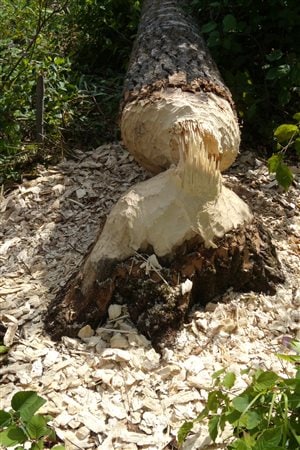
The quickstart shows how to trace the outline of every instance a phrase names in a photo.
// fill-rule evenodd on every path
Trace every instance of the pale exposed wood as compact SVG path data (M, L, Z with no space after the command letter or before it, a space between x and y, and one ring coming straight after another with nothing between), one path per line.
M219 158L221 171L227 169L235 159L239 149L240 135L236 116L230 92L224 83L218 70L192 18L185 11L186 2L178 0L156 0L144 2L137 36L124 85L124 100L122 104L121 126L122 138L127 148L142 166L154 173L164 170L172 164L177 164L180 157L179 150L175 144L173 138L176 126L186 120L193 120L198 126L208 151Z
M64 333L74 335L79 324L95 324L104 317L115 293L121 293L124 280L132 289L129 298L138 292L138 298L145 296L145 323L155 323L161 337L168 333L168 323L181 326L190 304L190 297L182 294L180 286L189 275L183 275L184 257L194 253L200 255L197 260L197 269L191 274L192 302L205 302L230 288L274 291L273 283L282 280L280 266L270 238L253 219L253 215L246 203L224 184L221 172L232 164L238 152L240 137L238 125L231 97L210 55L191 18L184 13L181 0L145 0L140 25L126 79L122 106L121 127L124 142L139 163L153 172L164 171L151 178L136 185L124 194L113 208L95 242L77 270L58 294L48 315L49 321L47 326L53 337L58 338ZM169 291L161 293L161 286L147 290L145 276L136 277L125 267L135 267L134 259L140 252L158 257L162 266L168 262L177 265L172 276L176 281ZM158 334L146 327L141 329L157 344ZM162 301L162 311L157 311L154 300L161 297L169 301ZM203 289L203 279L208 283L207 292ZM132 317L137 321L139 317L133 313Z
M153 93L149 98L137 99L127 103L122 112L121 125L122 137L124 144L142 166L153 173L157 173L168 168L173 164L178 164L180 157L180 151L176 138L179 129L183 127L186 121L193 122L198 131L198 142L200 147L199 137L201 137L208 154L218 159L220 171L224 171L232 164L238 153L240 142L240 134L236 116L229 102L223 98L213 93L192 92L184 92L180 87L168 89ZM195 136L189 136L186 130L186 140L192 141Z
M162 356L156 353L147 339L137 331L129 317L127 306L121 304L121 315L95 328L93 336L82 339L63 337L61 343L53 342L43 328L43 319L47 306L81 261L78 251L85 252L97 235L98 223L109 213L112 204L133 184L144 179L145 174L118 144L102 147L86 154L78 153L78 159L66 161L58 166L41 169L37 179L24 182L11 192L1 194L0 202L0 339L11 324L19 324L13 344L0 369L1 383L1 408L11 409L10 402L13 393L22 390L36 390L47 402L40 413L53 415L56 430L70 448L103 450L118 449L138 450L137 438L144 439L145 446L161 450L174 446L174 437L183 422L195 418L202 409L212 382L211 375L222 367L228 367L237 374L247 366L266 367L281 374L294 373L293 366L278 359L275 354L289 351L282 345L284 336L299 337L300 222L300 174L295 167L295 185L285 194L273 184L264 162L256 160L254 154L245 151L239 158L238 163L225 178L228 186L236 188L270 232L280 258L286 282L278 286L275 296L264 294L227 292L223 302L210 303L190 315L191 320L176 336L171 349L165 349ZM201 448L208 439L207 428L201 426L201 430L191 436L190 448ZM237 377L237 394L245 388L246 375ZM122 348L111 348L119 334L123 335ZM78 198L83 207L71 201ZM145 260L139 258L141 266Z

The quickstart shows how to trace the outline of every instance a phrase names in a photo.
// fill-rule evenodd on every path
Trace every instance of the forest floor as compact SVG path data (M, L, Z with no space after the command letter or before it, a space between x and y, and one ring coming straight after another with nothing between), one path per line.
M125 305L115 316L94 330L84 329L77 339L64 337L61 342L52 342L43 329L43 317L49 303L79 265L83 256L96 237L100 223L104 221L112 206L129 187L148 176L118 144L109 144L88 153L76 152L76 159L68 160L47 169L40 167L38 179L23 182L19 187L0 198L0 332L9 328L13 339L10 352L1 360L1 408L9 407L12 395L19 390L35 390L48 401L42 409L55 417L53 424L59 437L66 442L66 449L132 450L143 449L176 449L175 437L180 426L185 420L193 419L202 409L212 384L211 375L223 366L237 373L247 367L272 369L284 374L292 372L292 366L277 359L275 352L288 352L283 345L283 336L300 337L300 170L294 167L295 181L289 191L285 194L268 175L266 165L250 152L242 152L236 163L224 177L228 185L244 198L270 231L286 278L285 283L278 286L276 296L271 296L251 293L242 294L229 291L216 302L208 304L205 309L194 309L191 313L191 321L179 332L172 348L165 348L161 355L155 352L148 340L138 332L130 321ZM199 425L185 443L183 449L226 448L224 435L217 446L210 446L206 425ZM246 387L247 375L238 376L237 389Z

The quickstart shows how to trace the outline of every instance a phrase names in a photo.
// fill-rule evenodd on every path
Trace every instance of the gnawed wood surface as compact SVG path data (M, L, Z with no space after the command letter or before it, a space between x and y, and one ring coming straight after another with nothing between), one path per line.
M122 137L124 144L142 166L154 173L167 169L172 164L177 164L180 158L180 151L173 138L179 123L187 120L194 121L199 128L207 151L219 159L220 169L224 170L230 166L236 157L239 148L240 136L238 124L230 91L224 83L219 72L193 19L185 10L187 2L180 0L145 0L143 5L137 37L133 49L124 85L124 98L122 103L121 126Z
M78 153L78 159L66 161L58 166L40 170L39 178L31 181L25 181L11 193L3 193L0 202L0 337L9 329L14 342L5 360L1 358L1 408L9 408L12 395L19 390L35 390L48 401L41 411L53 415L55 428L70 449L95 449L99 450L122 449L138 450L142 446L159 450L176 448L174 437L183 421L192 419L200 413L212 383L211 374L225 366L237 373L248 366L277 371L283 375L293 374L293 368L287 362L279 361L275 354L289 352L282 344L288 336L295 337L299 334L300 280L300 171L294 166L295 182L290 191L285 194L269 176L266 165L249 152L244 152L225 178L228 187L237 189L237 193L245 199L269 231L281 262L286 281L278 285L275 296L255 293L236 293L230 290L222 298L222 302L208 303L205 308L197 308L191 313L189 323L176 335L172 349L164 349L162 357L154 351L149 341L140 334L131 322L126 305L122 305L116 317L109 309L107 321L94 330L83 329L77 338L63 337L61 343L53 342L43 330L43 318L47 307L80 263L81 258L97 235L99 225L122 194L133 184L144 179L145 174L119 145L108 145L87 154ZM194 450L209 442L207 428L201 427L188 441L183 450ZM247 376L238 376L237 393L244 389ZM16 324L16 334L12 333Z
M155 255L137 253L123 262L110 260L101 261L101 274L105 273L104 279L96 284L92 296L83 296L81 289L81 271L70 279L49 308L45 322L46 330L55 339L60 339L63 335L76 336L80 328L87 323L94 327L105 319L109 304L119 302L127 304L131 319L141 333L151 340L156 349L174 343L174 333L182 327L192 306L196 305L204 307L210 301L222 295L230 288L243 292L251 291L268 293L274 295L276 291L276 284L285 281L277 258L276 251L269 234L259 221L232 231L217 241L214 248L209 248L195 239L184 243L184 248L178 248L177 252L171 256L157 259ZM185 289L185 283L190 283L190 289Z
M279 263L269 238L259 225L254 224L252 213L245 202L224 185L221 170L231 165L238 151L239 143L239 127L229 95L220 93L220 86L226 89L203 41L189 16L181 8L184 2L168 0L150 2L145 0L138 33L126 80L121 125L124 143L137 160L147 168L156 163L156 156L166 158L167 164L177 163L154 177L136 185L121 197L108 216L101 232L80 267L57 296L46 317L46 327L52 337L57 338L64 334L75 335L84 322L94 325L104 318L118 284L123 285L118 271L121 264L138 253L153 254L162 259L176 262L177 268L172 276L178 283L171 283L175 298L180 287L185 256L190 253L200 253L201 266L192 278L192 293L198 292L203 303L224 292L230 287L247 290L252 289L267 291L275 280L282 281ZM167 327L180 327L189 308L189 301L172 300L174 319L163 294L160 302L167 307L167 321L162 311L155 320L161 338L168 333ZM204 79L216 88L206 89L201 85L199 90L187 92L182 85ZM144 293L140 285L138 291L142 299L149 293L149 304L155 302L153 290L146 289ZM146 334L157 345L158 335L151 331L149 326ZM166 73L165 66L166 53L171 62ZM126 279L126 284L136 285L132 271L133 283ZM131 97L132 84L137 95ZM145 279L138 274L139 284ZM161 88L156 87L158 80L162 82ZM170 76L174 87L169 86ZM226 242L225 249L222 242L223 237ZM188 59L196 57L195 63ZM235 236L232 240L228 232ZM204 295L204 287L209 291ZM253 225L255 231L249 231ZM158 162L159 170L163 168Z

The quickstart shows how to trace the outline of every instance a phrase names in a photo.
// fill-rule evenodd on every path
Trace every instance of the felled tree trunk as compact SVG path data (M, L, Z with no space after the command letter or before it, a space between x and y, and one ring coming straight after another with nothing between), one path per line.
M121 107L121 130L124 144L142 166L156 174L153 178L136 185L120 199L109 215L102 231L90 252L83 261L80 269L69 281L50 307L45 321L47 330L56 338L64 334L74 335L83 323L95 324L104 317L115 291L130 299L129 310L138 327L156 343L182 324L191 303L199 302L203 304L232 286L240 290L247 289L273 291L275 282L282 279L274 248L269 237L254 220L248 206L235 194L223 185L221 171L229 167L238 153L240 138L239 128L231 96L191 18L182 10L185 2L178 0L144 0L140 24L125 83L123 101Z
M122 137L126 146L142 166L155 173L167 168L173 163L177 164L180 156L176 138L177 132L184 132L187 123L193 122L195 131L201 135L208 153L219 160L220 169L224 170L232 164L238 152L240 141L239 128L230 91L226 87L197 27L183 9L188 2L181 0L145 0L136 41L133 50L125 82L121 125Z

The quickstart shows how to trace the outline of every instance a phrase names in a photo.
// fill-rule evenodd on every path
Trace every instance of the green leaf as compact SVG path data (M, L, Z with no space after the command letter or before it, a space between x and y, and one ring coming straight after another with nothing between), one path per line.
M244 440L245 439L238 439L234 441L228 448L233 450L251 450L251 449Z
M270 54L266 55L266 59L271 62L279 60L283 55L282 51L280 50L273 50Z
M227 412L225 416L227 421L231 424L233 425L237 424L237 423L241 416L241 412L235 409L235 410L228 412Z
M296 112L293 116L293 119L297 121L298 122L300 122L300 112L297 113Z
M1 428L8 426L11 422L12 419L10 414L7 412L3 410L0 410L0 427L3 427Z
M46 400L38 396L35 391L23 391L16 393L13 397L11 402L12 408L20 413L20 416L26 423L42 405L45 404Z
M237 27L237 22L235 16L231 15L233 14L229 14L225 16L223 20L223 28L224 32L229 32L236 31Z
M252 450L286 450L287 447L281 447L283 446L277 447L279 446L273 447L275 446L269 446L264 442L258 441L252 448ZM297 450L299 449L295 449L293 450Z
M291 124L282 124L274 131L274 135L280 143L284 143L288 142L288 141L299 133L299 129L297 125Z
M300 157L300 138L296 138L293 145L295 149L298 156Z
M44 416L43 414L43 417L46 423L47 423L52 420L53 420L53 416L45 414Z
M268 160L267 162L268 166L269 173L275 173L279 164L281 163L282 159L282 155L280 154L273 154Z
M207 45L210 47L218 46L220 44L221 38L220 40L220 35L219 31L216 30L211 32L207 41Z
M277 66L279 67L269 69L267 73L266 74L266 79L269 80L275 80L280 79L289 74L290 70L290 65L286 64L285 65Z
M288 395L288 400L289 408L293 409L291 410L297 410L295 409L300 408L300 393L298 394L294 392Z
M209 33L216 29L217 27L217 23L213 21L211 21L205 24L201 27L201 32L204 33Z
M27 438L26 435L22 429L14 425L10 425L5 431L0 432L0 446L1 444L4 448L6 447L10 447L25 442Z
M291 171L287 165L283 163L280 163L277 168L276 171L276 179L279 184L280 185L287 191L293 181L293 175Z
M221 391L217 390L215 390L208 393L207 406L208 410L212 411L213 412L217 412L218 409L222 400L224 399L224 395Z
M55 57L54 59L54 63L57 65L61 65L65 63L66 62L65 58L59 57Z
M221 369L217 371L212 374L211 378L215 380L216 379L220 377L220 375L222 375L225 371L225 369Z
M182 445L183 443L186 439L191 430L192 430L194 423L189 421L190 422L184 422L183 424L180 428L177 434L177 438L179 445Z
M57 438L55 430L53 428L49 428L49 432L47 436L47 440L52 442L56 442L57 440Z
M300 355L300 341L296 340L292 340L290 344L291 349L296 352L296 353Z
M201 422L204 418L208 417L209 413L209 410L207 406L199 413L199 414L194 421L195 422Z
M246 422L246 426L248 430L251 430L255 428L262 420L262 415L255 411L248 411L245 416Z
M43 441L39 441L32 443L30 449L31 450L42 450L44 449L44 445Z
M27 422L26 427L26 429L31 439L39 439L43 436L47 436L50 432L51 430L48 426L47 428L47 423L44 417L38 414L34 416Z
M250 403L249 398L248 396L237 396L239 397L235 397L232 401L232 404L236 410L243 413L246 409Z
M218 435L218 429L220 418L218 415L217 416L213 416L209 421L208 426L209 434L214 443Z
M291 93L285 86L283 89L279 91L278 96L278 100L279 104L283 106L287 105L290 101L292 96L291 97Z
M283 379L280 385L282 385L287 386L293 390L295 390L300 393L300 381L296 377L294 378Z
M298 355L291 355L281 354L277 354L276 356L281 359L284 360L294 363L299 363L300 361L300 356Z
M269 449L273 449L279 445L282 437L282 427L274 427L263 431L262 435L257 439L257 444L262 446L262 448Z
M4 354L8 352L9 351L9 347L2 345L0 345L0 354Z
M236 380L236 376L235 373L231 372L228 372L224 377L222 384L225 388L230 389L234 386Z
M262 373L261 373L254 383L254 389L259 392L269 389L270 389L274 387L277 381L281 379L275 372L271 371L266 371ZM277 167L276 176L277 174L278 169Z
M65 450L65 446L61 445L54 445L56 446L52 447L52 450Z

